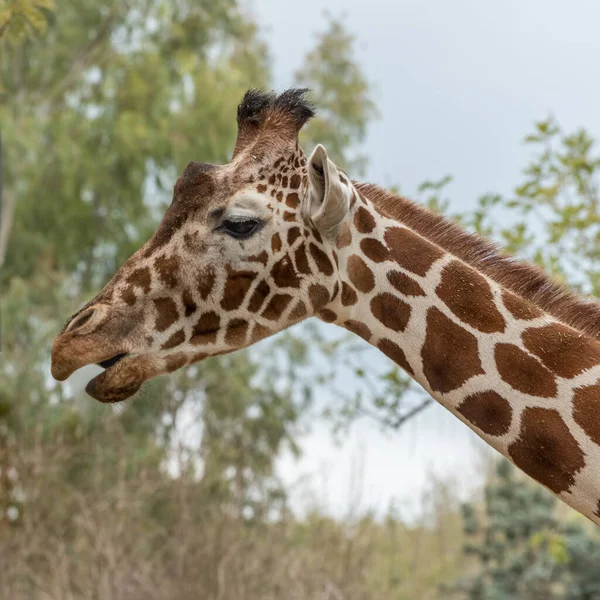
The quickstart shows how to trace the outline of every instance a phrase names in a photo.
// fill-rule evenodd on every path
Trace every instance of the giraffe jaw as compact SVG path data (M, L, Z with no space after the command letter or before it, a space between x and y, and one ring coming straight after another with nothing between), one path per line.
M134 395L140 388L144 381L157 374L155 363L149 356L137 356L129 354L121 354L100 363L100 366L106 366L105 371L90 380L86 387L86 393L96 400L105 403L116 403L124 401Z

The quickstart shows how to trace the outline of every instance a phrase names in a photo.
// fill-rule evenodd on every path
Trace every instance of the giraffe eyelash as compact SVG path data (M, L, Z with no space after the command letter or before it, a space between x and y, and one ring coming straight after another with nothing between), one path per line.
M216 229L216 231L226 234L236 239L243 240L247 239L259 231L264 226L264 222L258 219L247 217L234 217L236 216L225 219Z

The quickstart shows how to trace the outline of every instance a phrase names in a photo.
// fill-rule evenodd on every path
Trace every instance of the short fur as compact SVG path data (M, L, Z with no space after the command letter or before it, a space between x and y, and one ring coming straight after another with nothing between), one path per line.
M507 289L536 305L560 321L594 338L600 338L600 304L593 300L587 300L576 295L552 279L538 267L521 262L512 256L502 251L498 246L476 234L469 233L456 224L403 197L394 195L374 184L355 182L356 189L373 203L377 210L387 217L398 220L416 232L486 275Z

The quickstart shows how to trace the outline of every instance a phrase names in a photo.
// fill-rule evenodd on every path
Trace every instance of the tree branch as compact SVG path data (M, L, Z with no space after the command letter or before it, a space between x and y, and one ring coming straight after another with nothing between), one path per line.
M422 411L433 402L433 398L427 398L419 404L400 417L394 422L392 426L396 429L400 428L403 424L409 420L414 417Z

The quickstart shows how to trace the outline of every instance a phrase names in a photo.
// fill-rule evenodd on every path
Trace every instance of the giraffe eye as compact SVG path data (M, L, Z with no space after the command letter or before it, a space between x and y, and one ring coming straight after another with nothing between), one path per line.
M220 230L237 239L244 239L248 238L260 228L261 222L254 219L238 219L234 220L226 220L219 228Z

